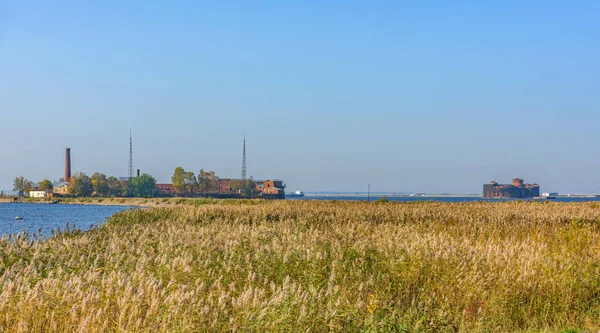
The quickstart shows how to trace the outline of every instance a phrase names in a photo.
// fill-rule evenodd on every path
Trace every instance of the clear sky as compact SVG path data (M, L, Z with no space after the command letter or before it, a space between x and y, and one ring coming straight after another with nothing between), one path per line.
M65 146L72 149L73 171L127 176L129 128L133 130L135 167L156 177L159 182L168 182L176 165L197 172L201 168L213 170L221 177L240 177L243 131L248 139L248 173L256 178L282 178L291 190L365 191L369 182L373 191L480 193L482 184L492 180L507 182L516 177L541 184L542 191L581 192L600 191L600 1L513 1L479 2L431 1L126 1L54 1L0 0L0 188L11 189L14 177L21 174L34 181L62 177Z

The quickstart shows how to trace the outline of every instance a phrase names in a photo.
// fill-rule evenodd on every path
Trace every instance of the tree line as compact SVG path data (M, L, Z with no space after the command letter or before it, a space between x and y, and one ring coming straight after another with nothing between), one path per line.
M152 176L145 174L132 178L128 181L120 180L113 176L108 177L104 174L96 172L91 177L83 173L75 173L68 181L68 188L69 196L80 197L99 196L97 197L152 197L156 181ZM19 196L24 196L28 195L30 191L34 189L34 183L23 176L15 177L14 184L14 191L17 191ZM52 190L52 181L45 179L38 184L38 190L48 191Z
M216 175L214 171L206 171L202 168L197 175L191 171L187 171L180 166L175 168L172 178L172 183L174 191L177 195L182 196L188 195L191 196L214 193L224 192L227 189L221 189L220 184L220 178ZM250 198L258 197L259 192L252 177L246 181L238 180L231 180L229 184L229 191L236 193L240 193L243 197Z
M113 176L108 177L104 174L96 172L91 177L84 173L77 172L68 181L68 195L75 197L87 197L91 196L104 197L153 197L156 181L152 176L145 174L132 178L128 181L119 179ZM180 166L175 169L172 179L173 188L176 195L183 196L189 196L204 195L223 192L239 193L246 198L256 198L260 193L252 177L245 181L239 180L230 180L228 189L221 189L220 179L214 171L200 170L197 175L191 171L187 171ZM19 196L27 196L34 188L34 183L23 176L15 177L13 185ZM45 179L38 184L37 190L52 191L52 181ZM65 181L61 177L60 181Z

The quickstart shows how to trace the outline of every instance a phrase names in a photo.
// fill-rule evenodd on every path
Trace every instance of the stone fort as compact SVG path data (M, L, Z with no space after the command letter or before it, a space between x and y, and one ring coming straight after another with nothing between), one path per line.
M529 198L538 197L540 194L540 188L538 184L524 184L523 179L517 178L513 179L512 184L499 184L494 181L492 181L488 184L483 185L483 198Z

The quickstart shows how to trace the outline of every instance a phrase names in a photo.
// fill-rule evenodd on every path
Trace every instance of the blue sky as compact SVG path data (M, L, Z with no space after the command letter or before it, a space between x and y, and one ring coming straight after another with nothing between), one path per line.
M288 189L364 191L370 182L374 191L480 193L482 184L492 180L507 182L516 177L541 184L542 190L566 192L600 192L600 131L600 2L499 1L494 4L432 1L409 4L401 1L95 1L0 1L0 188L11 189L14 177L21 174L32 180L61 178L65 146L72 149L73 170L122 176L127 174L129 128L133 129L135 166L167 183L176 165L197 172L201 168L213 170L223 177L239 177L243 131L248 137L248 173L256 178L281 178L288 184Z

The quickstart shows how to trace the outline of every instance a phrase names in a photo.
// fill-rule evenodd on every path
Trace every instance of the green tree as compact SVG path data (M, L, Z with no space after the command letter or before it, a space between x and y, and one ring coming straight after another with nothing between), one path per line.
M97 172L92 175L91 180L93 191L97 196L101 196L105 197L110 195L108 180L106 176L106 175Z
M179 193L183 193L186 191L185 174L185 170L181 167L177 167L174 172L173 176L172 177L172 182L175 192Z
M113 197L117 197L121 195L121 188L119 182L119 181L116 177L112 176L109 176L107 180L107 188L108 194L106 195Z
M40 182L38 188L41 190L46 190L44 191L52 190L53 186L51 181L47 179L44 179L44 180Z
M91 195L93 191L93 188L91 180L85 173L77 173L72 176L69 182L69 190L70 194L79 197L87 197Z
M130 187L132 196L137 197L143 197L147 198L152 197L154 188L156 181L153 177L149 175L144 173L138 177L131 178L129 184L130 182Z
M20 176L15 178L13 185L13 190L18 192L19 197L20 196L24 196L29 194L29 193L33 188L33 183L22 176Z
M196 192L198 188L198 182L196 177L194 173L190 171L186 172L185 173L184 180L185 184L186 192L191 194L196 193Z
M24 176L19 176L17 177L16 177L13 183L13 190L18 192L19 197L24 195L24 187L27 180L26 179Z
M213 193L219 191L219 179L216 175L214 171L205 171L201 169L198 175L198 191L201 193Z
M260 193L255 182L252 177L246 181L238 180L231 180L230 185L231 189L235 192L239 192L243 197L248 198L257 198Z
M244 193L246 198L257 198L260 194L260 192L255 181L254 181L252 177L251 177L246 181L246 185L244 189Z
M230 182L230 187L233 192L238 192L242 189L244 188L244 183L242 180L232 179Z
M127 197L131 196L131 193L130 184L128 181L120 180L118 181L119 187L118 197L119 196L123 197Z
M33 185L35 184L31 181L26 181L23 189L25 193L25 195L29 196L29 192L33 190Z

